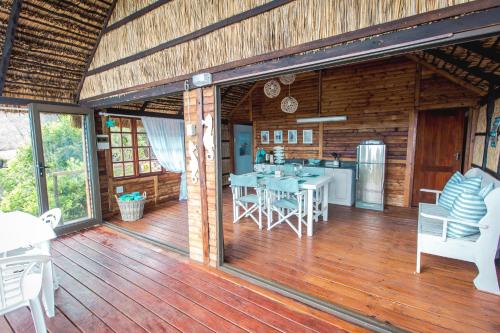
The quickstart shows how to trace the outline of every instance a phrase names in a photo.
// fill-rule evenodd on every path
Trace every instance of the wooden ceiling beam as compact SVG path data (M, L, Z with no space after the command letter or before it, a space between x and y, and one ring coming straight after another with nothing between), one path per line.
M499 51L496 47L500 39L498 37L496 41L491 48L486 48L482 46L480 42L476 41L460 44L459 46L465 49L477 54L481 56L489 59L495 62L499 62L500 58L500 49Z
M106 27L103 33L105 34L122 26L127 24L132 21L140 17L141 17L150 12L167 3L173 1L171 0L157 0L157 1L135 12L130 15L123 18Z
M258 87L259 83L257 80L251 87L235 106L232 109L230 113L232 115L237 108L242 105L242 104L252 93L257 87Z
M451 56L447 53L439 49L434 49L430 50L425 50L425 52L430 54L444 61L445 62L450 64L483 80L490 82L495 82L498 80L498 76L494 74L488 73L483 71L477 67L470 67L470 63L466 61L461 60L455 57Z
M7 72L9 66L10 56L13 46L17 27L23 1L21 0L13 0L12 7L10 15L7 26L5 39L2 54L2 58L0 62L0 95L2 95L5 84L5 79Z
M464 81L444 70L437 67L418 57L414 55L407 55L406 57L411 60L421 65L435 73L470 91L476 94L484 97L488 93L477 87L466 81Z

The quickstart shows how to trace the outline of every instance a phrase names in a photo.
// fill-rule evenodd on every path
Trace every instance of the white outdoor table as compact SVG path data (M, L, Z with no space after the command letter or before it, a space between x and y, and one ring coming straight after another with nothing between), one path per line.
M8 213L0 213L0 253L11 251L25 247L33 246L42 243L42 246L45 247L46 242L56 238L56 234L50 225L41 222L39 218L23 212L16 211ZM53 276L52 261L48 261L50 262L44 266L44 270L42 286L43 302L48 316L53 317L55 313Z
M328 221L328 200L329 202L328 193L329 195L328 187L329 183L333 180L333 176L325 176L306 177L295 177L306 181L299 184L299 188L306 191L306 198L307 230L307 236L313 236L314 212L314 192L322 188L323 188L323 202L321 206L323 210L319 215L321 215L324 221ZM263 179L271 177L276 177L273 175L264 175ZM252 174L257 174L259 173L253 172Z

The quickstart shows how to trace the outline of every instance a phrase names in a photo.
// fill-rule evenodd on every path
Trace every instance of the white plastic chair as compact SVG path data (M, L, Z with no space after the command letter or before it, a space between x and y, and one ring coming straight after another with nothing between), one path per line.
M54 271L52 262L50 259L45 268L44 278L42 282L42 298L46 312L48 317L53 317L55 314L55 310L54 291L59 288L57 277ZM8 256L14 256L41 253L47 256L51 257L51 246L50 240L42 243L37 244L33 247L23 248L8 252ZM39 218L42 223L47 223L54 229L59 225L62 215L61 209L55 208L41 215Z
M302 232L302 224L308 225L304 218L306 216L305 207L305 196L304 192L299 190L299 181L295 178L289 178L279 179L269 178L266 184L266 193L268 212L268 230L270 230L281 223L286 222L297 235L300 239ZM278 220L273 223L273 212L278 213ZM298 218L297 225L289 219L294 216Z
M265 201L263 197L264 193L258 184L256 175L237 175L231 174L230 177L231 187L233 199L233 223L236 223L244 217L249 217L258 225L259 229L262 229L262 216L264 213ZM249 189L255 191L255 193L249 193ZM258 213L258 218L253 214L256 212ZM240 208L244 210L240 215Z
M43 313L39 299L39 295L43 277L43 269L45 265L51 258L45 255L22 255L12 257L0 258L0 316L25 306L30 308L37 333L43 333L47 332Z

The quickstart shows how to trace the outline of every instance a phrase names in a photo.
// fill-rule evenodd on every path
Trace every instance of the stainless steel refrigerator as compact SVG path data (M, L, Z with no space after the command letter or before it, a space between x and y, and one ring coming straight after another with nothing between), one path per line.
M383 211L384 207L384 190L385 168L386 146L381 140L367 140L362 142L357 148L356 181L356 207Z

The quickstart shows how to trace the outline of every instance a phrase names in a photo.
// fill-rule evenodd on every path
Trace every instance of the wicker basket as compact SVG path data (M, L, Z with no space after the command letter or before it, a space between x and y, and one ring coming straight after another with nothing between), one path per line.
M142 200L124 201L120 201L118 197L115 195L120 211L121 215L121 220L129 222L136 221L142 218L147 195L145 191L142 195L143 199Z

